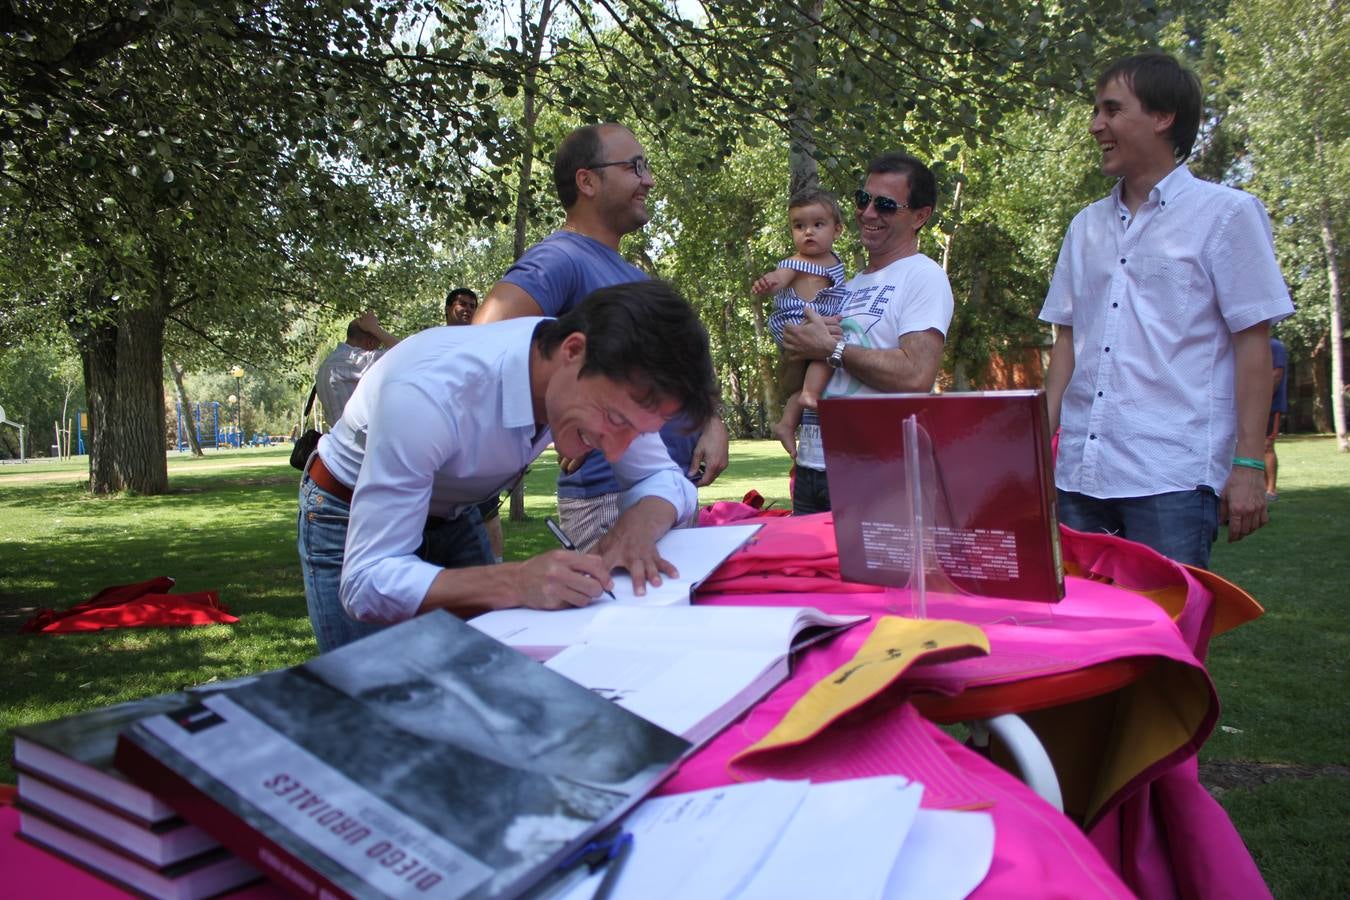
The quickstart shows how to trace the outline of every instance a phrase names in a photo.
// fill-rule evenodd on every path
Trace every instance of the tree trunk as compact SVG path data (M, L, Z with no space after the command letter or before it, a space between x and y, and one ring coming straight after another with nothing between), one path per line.
M1327 270L1329 289L1329 337L1331 361L1331 410L1339 451L1350 452L1350 438L1347 434L1345 388L1343 361L1343 330L1340 306L1340 288L1338 258L1338 249L1332 228L1328 203L1324 198L1320 205L1320 223L1322 240L1327 261Z
M162 277L156 296L145 306L121 305L97 287L72 302L67 324L80 353L90 414L89 464L91 493L102 494L130 490L145 494L161 494L167 490L167 463L164 438L163 339L168 284Z
M111 493L123 489L113 464L113 449L117 443L114 434L117 420L116 361L117 327L110 324L103 324L72 333L80 352L89 411L90 432L88 442L90 491L95 494Z
M204 456L198 437L195 418L192 414L191 402L185 388L183 377L183 368L177 360L169 359L169 365L175 385L179 405L181 412L179 418L180 423L186 416L187 423L185 429L192 456L199 458Z
M811 0L809 7L801 10L802 23L795 45L795 71L793 80L794 110L789 119L789 197L805 188L818 186L819 180L814 131L814 113L807 101L810 85L816 80L818 63L818 44L823 12L823 0Z
M1314 430L1320 433L1334 433L1333 419L1330 404L1332 392L1328 375L1329 369L1326 356L1325 341L1321 341L1313 350L1309 362L1311 368L1313 385L1311 417Z
M164 435L163 350L164 317L154 310L142 308L124 311L116 347L116 384L118 417L117 442L112 449L119 488L145 494L163 494L167 489L167 464Z
M551 0L546 0L541 4L537 26L532 35L524 28L528 12L527 0L521 0L520 8L523 37L529 44L533 64L526 75L524 86L522 127L523 141L519 171L513 249L513 259L519 258L525 250L526 230L535 138L535 126L538 114L536 75L542 55L542 48L553 8ZM522 522L527 520L524 502L524 478L510 491L509 518L511 522Z

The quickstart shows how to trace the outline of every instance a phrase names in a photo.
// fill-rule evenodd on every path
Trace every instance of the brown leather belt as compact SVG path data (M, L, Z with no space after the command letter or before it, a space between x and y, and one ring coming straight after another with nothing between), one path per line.
M324 490L349 504L352 499L352 489L338 481L325 466L322 457L316 453L312 457L307 474L312 481Z

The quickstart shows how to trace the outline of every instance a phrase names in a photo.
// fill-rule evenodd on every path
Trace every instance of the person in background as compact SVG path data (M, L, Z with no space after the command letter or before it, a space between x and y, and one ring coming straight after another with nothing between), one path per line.
M478 307L478 298L475 292L465 287L452 289L447 295L445 302L445 325L461 325L470 324Z
M399 339L383 329L375 313L367 311L348 324L345 342L341 343L321 362L316 375L317 396L322 408L324 418L330 429L339 420L359 381L386 350L398 343Z
M554 159L554 183L566 215L563 227L526 250L488 293L474 320L477 325L520 316L562 315L597 288L650 277L617 252L622 237L642 229L648 221L647 197L655 182L644 149L630 130L616 122L578 127L561 142ZM572 460L560 453L562 469L558 483L558 511L562 528L582 551L595 547L621 517L621 489L602 454L590 453ZM716 411L705 422L674 422L660 434L671 457L697 486L708 486L727 467L729 434Z
M1164 53L1144 53L1113 63L1098 78L1090 133L1100 147L1103 172L1119 179L1109 195L1079 212L1068 228L1040 318L1058 328L1045 381L1051 430L1062 425L1055 472L1060 523L1080 531L1106 531L1149 546L1173 560L1207 569L1219 523L1227 517L1229 542L1239 540L1267 523L1262 420L1271 403L1270 325L1294 312L1275 258L1270 222L1260 201L1242 191L1196 179L1186 166L1203 113L1198 78Z
M1288 410L1287 375L1287 352L1282 342L1273 336L1270 341L1273 371L1273 391L1271 407L1267 422L1264 459L1266 467L1265 474L1265 494L1267 502L1275 502L1278 498L1277 481L1278 461L1275 448L1275 442L1280 431L1282 418Z

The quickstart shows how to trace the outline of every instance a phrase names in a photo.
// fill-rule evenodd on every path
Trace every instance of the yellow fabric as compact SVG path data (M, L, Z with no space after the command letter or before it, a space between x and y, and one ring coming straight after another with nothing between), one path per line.
M731 760L733 764L748 756L765 750L800 744L814 736L842 715L856 708L892 684L913 664L924 657L964 650L971 655L990 653L988 638L979 627L962 622L941 620L918 620L886 615L878 620L872 632L854 657L811 687L792 707L772 730L756 744L742 751Z

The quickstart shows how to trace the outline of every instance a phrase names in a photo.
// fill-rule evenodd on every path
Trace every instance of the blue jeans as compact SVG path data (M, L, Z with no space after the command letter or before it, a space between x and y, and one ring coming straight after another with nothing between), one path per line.
M1219 497L1209 487L1198 487L1194 490L1170 492L1146 497L1101 499L1062 490L1057 491L1060 523L1083 532L1107 532L1148 546L1170 559L1208 569L1211 547L1217 536Z
M321 652L326 652L380 630L392 623L366 623L350 618L340 601L339 592L350 506L305 476L300 487L297 526L297 540L309 616ZM471 507L454 520L429 520L416 556L446 569L491 564L494 560L479 511Z
M792 515L803 515L830 511L831 509L826 472L799 465L796 470L792 496Z

